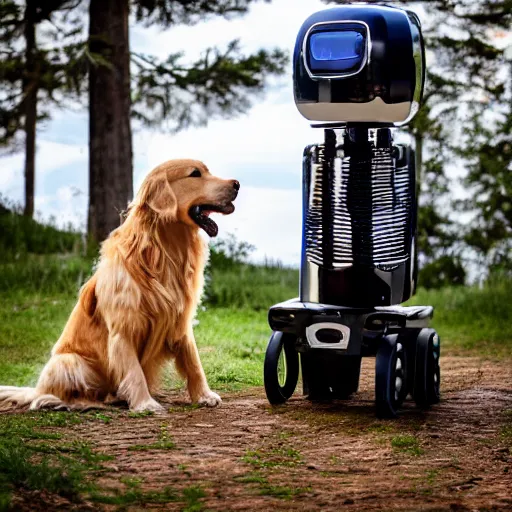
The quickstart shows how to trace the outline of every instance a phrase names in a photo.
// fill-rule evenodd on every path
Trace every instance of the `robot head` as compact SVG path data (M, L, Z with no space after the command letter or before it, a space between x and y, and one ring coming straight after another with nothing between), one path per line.
M294 52L294 92L297 108L304 117L312 121L339 123L360 123L393 126L403 125L411 120L417 112L422 98L425 76L425 53L419 18L413 12L388 6L356 4L324 10L314 14L307 19L299 31Z

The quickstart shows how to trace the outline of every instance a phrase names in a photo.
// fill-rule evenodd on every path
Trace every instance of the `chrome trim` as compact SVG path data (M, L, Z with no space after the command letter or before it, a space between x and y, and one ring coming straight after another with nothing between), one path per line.
M318 323L311 325L306 328L306 338L311 348L346 350L348 347L350 336L350 330L348 326L336 323L327 322L323 323ZM316 333L319 331L324 329L330 329L338 331L342 334L342 338L340 342L336 343L324 343L318 340Z
M306 260L302 265L301 271L300 292L300 300L304 302L320 303L319 294L319 274L320 266L306 259Z
M357 122L376 123L374 122L392 123L395 127L406 122L402 120L409 118L411 114L412 103L408 101L394 104L386 104L379 95L372 100L364 103L331 103L312 101L302 101L296 102L296 106L300 114L309 121L320 122L339 122L342 118L344 123Z
M357 75L363 70L365 66L371 62L371 52L372 46L370 28L366 22L358 20L345 20L341 21L334 21L318 22L312 25L305 34L302 47L302 56L305 68L310 78L314 80L348 78ZM339 75L316 75L311 72L307 62L307 42L310 34L314 28L323 25L345 25L348 24L358 24L363 26L367 32L367 42L365 54L361 67L356 71L358 72L346 73Z
M417 71L420 71L421 75L421 79L416 81L416 85L411 104L410 112L406 119L402 122L396 123L395 121L395 126L399 127L408 124L417 114L419 112L422 98L426 75L426 68L425 57L423 52L421 27L421 23L416 14L411 11L403 11L404 15L406 16L411 27L411 31L413 50L413 58L415 62ZM414 23L411 18L412 16L414 19Z

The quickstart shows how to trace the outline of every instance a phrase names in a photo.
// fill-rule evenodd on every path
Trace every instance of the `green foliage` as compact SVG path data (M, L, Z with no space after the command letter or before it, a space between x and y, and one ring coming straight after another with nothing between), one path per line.
M247 242L238 240L233 234L228 234L226 237L214 239L210 246L209 266L218 270L230 268L234 263L238 264L246 262L251 253L255 250L255 247Z
M128 505L163 504L176 501L178 496L175 490L170 487L165 487L161 490L157 491L142 491L139 486L129 485L128 489L122 491L114 490L110 493L106 493L97 491L93 491L90 497L92 502L110 505L116 505L123 508Z
M48 494L56 494L76 503L82 503L85 497L95 503L123 506L130 505L163 504L170 502L180 502L183 506L182 510L197 511L202 510L201 498L207 495L200 486L190 486L178 491L169 487L156 491L142 491L140 479L120 479L126 488L103 491L95 483L97 476L106 469L102 463L112 460L112 456L94 450L90 444L81 440L66 441L60 428L95 420L104 421L97 413L85 414L40 412L0 416L0 511L9 510L12 490L31 491L42 491ZM159 438L165 440L168 434L161 434Z
M192 126L205 125L210 121L217 118L228 118L247 111L252 104L251 98L255 98L264 88L266 76L270 74L277 75L283 74L288 60L287 54L277 49L271 51L261 50L252 55L247 56L241 55L239 40L230 42L224 52L217 48L208 48L200 59L188 66L181 63L181 53L171 55L164 61L159 61L154 57L133 53L132 62L138 71L132 77L133 100L133 116L147 126L161 125L164 120L172 120L171 128L176 131Z
M81 240L82 236L70 226L63 231L50 224L42 224L21 214L20 208L8 203L0 195L0 251L2 255L2 263L9 261L16 261L30 253L40 255L59 253L79 252L82 244Z
M26 293L40 293L44 295L58 293L63 293L76 297L78 291L81 286L92 273L92 261L76 256L57 256L53 255L35 256L29 255L14 262L0 263L0 290L11 293L22 291Z
M501 357L512 358L512 321L510 305L512 302L512 281L510 277L492 276L483 286L459 287L448 287L438 290L428 290L420 289L415 297L408 302L413 305L429 304L435 307L433 326L440 333L444 347L449 348L451 352L466 354L473 352L490 357Z
M472 197L460 203L461 209L473 213L474 217L472 223L465 231L465 242L476 251L486 265L493 269L499 268L510 272L512 268L512 101L509 111L501 116L492 129L484 126L485 119L477 117L474 121L479 131L474 144L469 145L462 153L470 160L469 172L463 183L472 191Z
M233 16L246 14L250 5L259 0L135 0L134 3L136 17L138 21L148 25L156 23L167 27L172 25L181 24L191 25L213 16L221 16L231 19Z
M39 463L30 462L34 452L16 440L3 440L0 446L0 485L5 489L7 484L31 490L38 490L43 489L51 493L56 493L73 500L77 498L78 494L82 488L82 476L80 468L72 465L64 468L52 465L49 460L45 458Z
M212 306L248 308L256 310L267 309L275 303L290 299L298 294L298 283L299 275L297 270L283 267L278 263L270 263L262 265L247 264L248 257L255 248L250 244L239 240L233 235L214 241L211 247L209 263L206 273L205 291L204 302Z
M298 281L299 277L298 270L281 267L277 265L265 266L259 266L247 264L234 263L229 268L221 269L212 268L210 274L205 292L205 304L217 307L231 307L248 308L256 310L266 310L275 303L290 299L298 295Z
M239 41L230 42L224 52L216 48L208 48L199 60L187 66L180 60L183 54L179 51L162 60L134 52L131 61L137 72L131 77L133 107L132 117L146 125L159 125L172 119L174 131L193 125L206 124L208 120L218 117L229 117L246 111L252 105L249 96L262 92L266 76L283 74L288 60L287 54L277 49L261 50L249 56L241 55ZM28 76L23 42L24 10L15 0L5 0L0 7L0 82L9 93L0 99L0 145L15 145L13 138L23 127L24 105L23 85L28 79L39 92L39 120L49 117L48 105L61 104L65 98L82 99L90 65L111 67L112 63L101 53L90 50L90 41L84 40L80 29L87 14L80 2L68 0L32 0L35 9L34 26L40 26L46 20L52 22L44 24L47 43L44 49L36 47L33 56L37 71ZM245 14L253 0L210 0L206 1L160 0L132 0L136 20L147 26L157 24L167 27L182 24L195 24L215 16L231 17ZM109 34L104 34L100 40L108 45Z
M79 98L84 89L87 70L87 60L84 41L80 41L75 19L71 19L68 12L79 5L73 0L32 0L23 6L14 0L3 0L0 5L0 85L5 92L0 99L0 146L8 146L18 149L16 137L17 132L24 129L24 120L27 91L35 90L38 98L38 121L49 118L50 107L57 105L62 106L64 98L71 96L74 100ZM36 28L46 21L52 21L44 24L46 44L43 49L34 39L31 50L27 55L26 47L29 43L26 39L26 24L31 25L36 33Z
M430 262L422 267L419 273L419 282L421 286L427 289L437 289L450 286L461 286L465 284L466 276L466 272L460 260L449 256L443 256Z
M279 448L264 450L265 449L251 450L247 450L245 454L242 458L244 462L249 464L258 469L263 469L281 467L292 467L302 463L302 456L297 450L287 447L279 447Z

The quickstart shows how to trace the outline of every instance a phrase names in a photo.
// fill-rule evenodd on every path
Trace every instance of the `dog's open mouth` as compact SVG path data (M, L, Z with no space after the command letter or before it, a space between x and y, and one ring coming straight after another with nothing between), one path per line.
M229 202L223 205L212 205L210 204L194 206L190 208L189 213L190 216L198 226L202 228L211 238L216 237L218 233L218 225L208 216L212 213L220 213L226 215L233 213L235 209L233 203Z

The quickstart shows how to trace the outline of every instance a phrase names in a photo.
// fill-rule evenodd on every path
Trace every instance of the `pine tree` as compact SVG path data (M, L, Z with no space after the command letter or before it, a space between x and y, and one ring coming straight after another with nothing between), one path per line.
M499 117L494 126L490 121L490 128L484 125L484 119L479 117L473 121L479 127L478 136L473 138L473 144L468 144L463 153L470 163L469 171L463 183L472 191L472 197L460 203L461 209L474 217L465 231L465 241L477 254L479 265L490 270L512 271L512 104L510 104L507 111L495 114Z
M212 16L228 17L246 14L253 0L89 0L28 0L22 5L15 0L4 0L0 5L0 84L8 93L0 98L0 144L4 147L19 148L17 135L26 129L26 171L27 213L32 215L36 121L49 115L52 105L59 104L69 96L83 98L84 84L88 83L90 119L90 196L88 220L89 239L94 243L102 241L119 223L119 214L132 196L132 158L131 121L135 119L147 125L170 124L173 131L204 124L210 119L231 117L248 109L251 104L247 97L263 91L266 75L283 73L287 57L282 51L260 51L253 55L242 55L238 41L231 42L225 50L214 48L206 49L199 61L187 66L181 63L181 48L161 62L152 56L130 53L128 16L132 11L137 21L147 26L155 24L169 28L181 24L196 24ZM44 51L36 44L37 26L50 18L55 31L48 35ZM87 4L89 18L89 37L80 41L80 29ZM130 63L136 67L137 73L130 74ZM64 11L66 16L55 16Z
M89 12L90 21L89 48L93 62L89 76L90 138L90 166L89 170L90 190L88 233L91 242L101 242L119 223L119 214L125 207L132 194L132 152L129 115L149 126L171 121L173 131L204 124L214 117L228 118L247 110L251 103L248 99L250 93L262 92L267 74L281 74L287 59L283 52L262 50L253 55L245 56L240 53L238 42L234 41L223 51L217 48L206 49L202 58L189 66L181 64L181 48L162 62L151 56L131 53L131 58L138 71L130 76L128 13L131 5L139 22L147 26L155 24L169 28L181 24L196 24L212 16L228 17L245 14L253 0L132 0L111 0L106 8L103 0L91 0Z
M40 24L52 18L55 14L64 12L76 6L69 0L26 0L24 6L13 0L4 0L0 5L0 83L5 93L0 98L0 147L18 150L23 143L25 154L24 172L25 182L25 201L24 214L32 218L34 211L36 128L37 121L48 117L49 106L62 104L55 91L78 92L83 81L84 69L80 62L80 45L69 41L69 36L74 34L75 30L63 37L65 41L55 48L41 48L37 40L37 29ZM24 142L18 136L19 132L24 132Z

